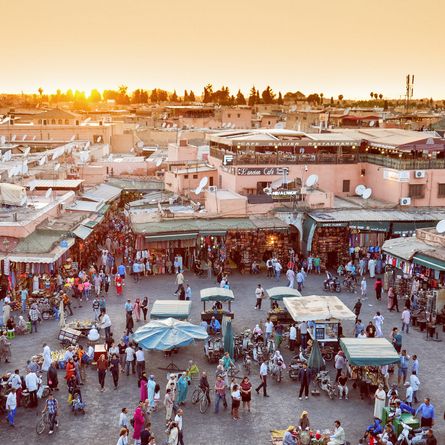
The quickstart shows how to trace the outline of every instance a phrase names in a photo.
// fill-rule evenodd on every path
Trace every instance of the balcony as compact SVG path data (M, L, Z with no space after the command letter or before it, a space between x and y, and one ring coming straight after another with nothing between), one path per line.
M441 169L445 168L445 159L407 159L391 158L386 156L373 154L363 153L359 154L360 162L366 162L372 164L378 165L389 168L399 170L416 170L437 169Z
M273 165L306 164L354 164L359 162L358 154L329 154L325 153L309 154L294 154L283 152L259 153L239 154L229 151L219 149L211 147L209 155L218 159L224 160L224 156L229 156L233 157L229 165Z

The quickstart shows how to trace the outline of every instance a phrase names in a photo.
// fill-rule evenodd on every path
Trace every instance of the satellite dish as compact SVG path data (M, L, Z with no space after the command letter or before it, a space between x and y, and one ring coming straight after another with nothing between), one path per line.
M270 195L272 192L272 188L270 187L265 187L264 189L263 187L263 192L268 195Z
M11 150L8 150L4 155L3 160L6 161L10 161L12 158L12 154Z
M207 177L203 177L200 181L198 188L203 189L208 183L209 178L206 176Z
M97 139L97 143L100 143L102 141L102 137L100 135Z
M51 196L52 192L52 188L49 188L46 193L45 196L47 198L49 198Z
M28 156L30 152L31 148L30 147L26 147L24 153L23 152L24 157Z
M3 124L8 122L12 119L8 116L6 116L0 123L1 124Z
M46 156L43 156L39 161L39 166L43 166L46 162Z
M141 139L141 141L138 141L136 145L137 145L138 148L142 149L144 147L144 143Z
M318 176L315 174L311 174L307 179L305 183L307 187L313 187L318 181Z
M445 220L442 220L438 222L436 226L436 231L441 234L445 232Z
M370 198L372 194L372 189L370 188L366 188L363 193L362 196L363 200L364 198L365 200Z
M36 136L37 135L33 136L32 140L35 141L36 140Z
M357 185L357 187L355 189L355 194L359 196L362 196L366 189L366 187L364 185L360 184L361 185Z
M31 183L30 182L29 189L31 191L35 190L36 184L34 181Z
M57 171L60 167L61 166L60 163L58 163L54 166L54 170Z
M71 139L70 137L70 142L74 141L75 139L75 135L72 135Z
M16 140L16 135L14 134L11 139L12 142Z
M373 120L369 122L369 126L372 127L376 126L375 125L375 121Z
M26 141L25 140L27 136L26 134L24 135L23 136L22 141Z
M88 149L90 145L90 141L89 141L85 144L84 149L84 150Z
M158 167L162 164L163 160L160 156L156 161L155 163L156 167Z
M88 118L83 121L83 123L87 123L91 121L91 117Z
M6 143L6 139L5 136L1 135L3 136L0 136L0 145L4 145Z
M202 192L202 188L201 188L198 186L195 190L195 194L198 195Z

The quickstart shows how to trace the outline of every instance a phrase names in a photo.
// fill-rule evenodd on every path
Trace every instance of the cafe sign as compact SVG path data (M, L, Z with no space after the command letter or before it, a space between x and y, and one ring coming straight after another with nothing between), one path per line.
M383 171L383 178L386 180L397 182L409 182L410 176L410 171L389 169L385 168Z
M242 176L259 176L263 175L267 176L282 175L289 173L289 169L285 167L268 167L248 168L241 167L237 169L237 175Z

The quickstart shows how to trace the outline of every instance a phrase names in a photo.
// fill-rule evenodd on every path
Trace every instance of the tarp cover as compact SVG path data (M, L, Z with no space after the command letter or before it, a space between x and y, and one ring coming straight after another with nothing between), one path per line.
M268 293L270 300L275 300L282 301L284 297L285 298L298 297L302 297L301 293L298 290L291 288L283 286L278 286L267 290L267 295Z
M340 341L340 346L349 361L350 365L361 366L381 366L397 363L401 360L393 345L385 338L368 338L364 339L352 338L342 338Z
M166 351L192 344L196 340L204 340L209 338L205 328L186 322L177 320L173 318L168 318L164 320L154 320L143 326L137 329L132 339L142 348L148 350L155 350Z
M18 185L6 183L0 183L0 198L1 204L17 206L22 206L26 203L27 199L26 190L24 187Z
M206 288L201 290L200 293L201 297L201 301L231 301L235 299L233 291L229 289L216 287Z
M191 301L169 300L156 300L153 305L150 316L153 319L162 319L172 317L178 319L186 319L189 317L191 310Z
M283 301L285 306L292 318L296 321L304 321L343 320L355 320L356 316L337 296L322 296L312 295L302 297L284 298Z

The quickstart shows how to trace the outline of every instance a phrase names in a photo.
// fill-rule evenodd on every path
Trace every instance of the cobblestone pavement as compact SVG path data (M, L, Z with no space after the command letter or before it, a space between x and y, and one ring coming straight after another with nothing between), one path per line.
M298 384L286 378L279 384L270 381L268 390L271 397L266 399L253 393L252 413L242 412L240 421L234 422L227 411L215 416L211 408L204 416L189 402L185 406L184 425L185 444L205 445L220 445L228 443L251 444L269 444L271 429L283 429L292 424L296 424L301 410L308 410L312 426L322 429L331 428L335 419L340 419L343 423L348 440L355 445L372 418L373 401L360 401L357 390L351 390L349 400L329 400L325 394L299 402L296 392ZM8 428L3 418L0 423L0 443L12 445L46 442L67 445L100 443L114 445L117 440L118 429L117 424L121 407L128 406L131 413L137 403L139 393L135 377L121 376L119 390L113 391L111 377L107 376L105 393L99 392L97 376L93 369L88 369L83 395L87 405L87 415L75 417L66 406L67 392L61 372L59 376L61 390L56 395L62 407L59 430L51 437L38 437L34 431L38 417L34 410L19 408L16 418L16 429ZM437 412L435 429L439 444L445 444L445 431L443 417L445 407L444 368L444 342L426 341L420 332L414 330L403 337L403 343L410 353L416 353L420 360L421 397L430 396ZM123 331L125 321L123 306L125 296L133 298L148 295L152 304L155 299L171 299L176 288L173 275L144 278L139 284L128 278L123 297L119 297L112 291L108 299L107 306L113 325L114 338L118 339ZM257 283L262 283L266 289L278 284L262 276L236 275L231 278L231 285L237 298L232 307L235 313L234 327L236 332L246 327L253 327L260 319L265 320L266 310L256 311L252 308L255 303L254 290ZM36 352L40 352L45 340L53 350L60 347L57 337L59 327L56 321L45 321L40 324L38 333L14 339L12 346L12 363L6 368L4 363L0 363L0 372L24 367L27 359ZM200 368L209 370L211 386L215 367L206 363L201 343L179 350L173 359L181 368L186 367L189 359L195 360ZM363 306L361 318L367 323L378 309L385 315L384 333L389 336L391 327L400 325L399 314L387 312L385 303L376 303L372 294ZM192 322L199 323L201 304L199 300L199 289L214 285L209 279L199 279L187 272L186 278L193 289ZM147 367L165 389L166 372L158 368L168 363L161 352L146 352ZM303 295L322 294L322 276L310 276L307 280ZM165 437L163 430L164 412L158 412L151 417L158 444L163 444ZM91 302L75 309L74 318L85 319L92 315ZM354 305L357 295L343 293L338 295L350 308ZM250 377L254 386L259 380L257 366ZM352 332L352 323L346 324L344 330L346 336ZM287 361L290 356L289 352L282 350ZM368 279L368 288L372 288L372 281ZM283 277L280 284L286 284Z

